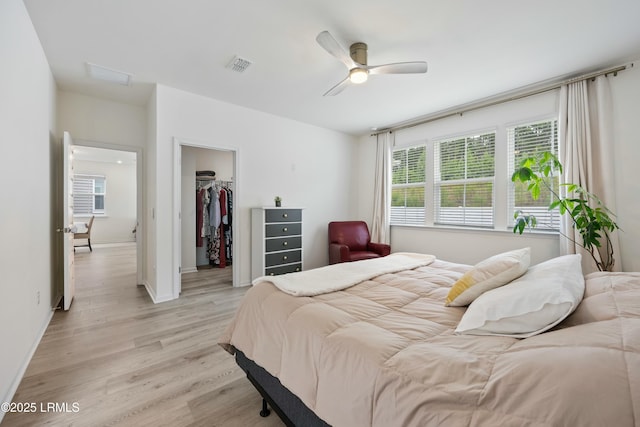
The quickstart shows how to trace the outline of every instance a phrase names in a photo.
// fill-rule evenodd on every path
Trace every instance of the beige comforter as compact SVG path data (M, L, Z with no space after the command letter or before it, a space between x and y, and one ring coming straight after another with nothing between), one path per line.
M636 426L640 425L640 273L597 273L587 276L585 296L577 310L554 330L526 339L454 335L454 330L465 308L443 306L450 285L471 267L437 260L429 266L383 275L344 290L312 297L296 297L283 293L267 282L249 290L234 319L220 340L220 344L232 351L236 347L277 378L321 418L335 427L381 426Z

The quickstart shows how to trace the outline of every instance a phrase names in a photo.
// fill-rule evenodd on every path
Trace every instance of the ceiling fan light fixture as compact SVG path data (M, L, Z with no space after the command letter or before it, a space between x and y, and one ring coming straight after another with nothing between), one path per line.
M368 78L368 72L366 69L360 68L354 68L350 70L349 74L349 78L352 83L356 84L360 84L366 82Z

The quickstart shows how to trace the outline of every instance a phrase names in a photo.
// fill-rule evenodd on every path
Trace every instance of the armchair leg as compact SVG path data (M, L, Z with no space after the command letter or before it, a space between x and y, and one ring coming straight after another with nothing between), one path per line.
M88 246L89 246L91 253L92 251L92 249L90 239L88 239Z

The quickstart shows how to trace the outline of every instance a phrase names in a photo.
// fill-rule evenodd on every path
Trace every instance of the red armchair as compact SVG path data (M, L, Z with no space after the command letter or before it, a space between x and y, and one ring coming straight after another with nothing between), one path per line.
M368 259L386 256L390 254L390 246L386 244L376 243L372 243L366 222L362 221L342 221L340 222L330 222L328 227L329 243L329 254L330 264Z

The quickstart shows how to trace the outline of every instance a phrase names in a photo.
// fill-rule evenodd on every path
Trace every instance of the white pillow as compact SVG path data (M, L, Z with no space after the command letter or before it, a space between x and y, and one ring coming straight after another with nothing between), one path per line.
M487 291L504 285L519 277L526 272L530 264L530 248L526 248L515 250L495 255L480 262L473 267L473 269L464 274L459 280L455 282L449 292L445 302L445 306L465 306L469 304L479 296Z
M472 335L494 335L524 338L538 334L555 326L573 312L583 298L585 286L581 268L581 256L577 254L558 257L532 267L521 277L506 285L489 291L481 295L468 307L455 332Z

